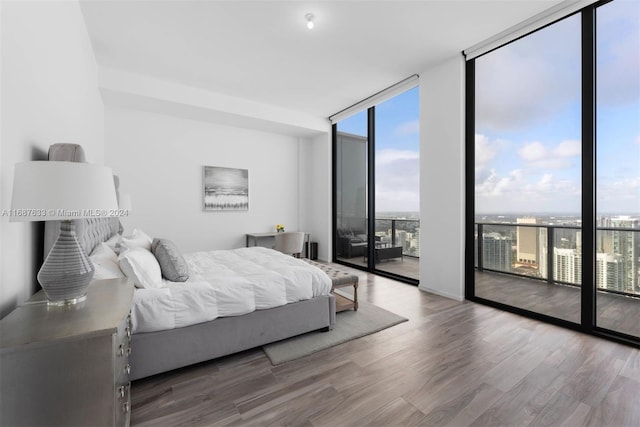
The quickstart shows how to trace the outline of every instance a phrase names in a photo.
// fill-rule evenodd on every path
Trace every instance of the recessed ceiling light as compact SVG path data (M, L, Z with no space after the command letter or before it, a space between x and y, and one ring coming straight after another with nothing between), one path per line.
M313 23L314 15L311 13L307 13L305 16L305 18L307 22L307 28L311 30L312 29L314 28L314 21Z

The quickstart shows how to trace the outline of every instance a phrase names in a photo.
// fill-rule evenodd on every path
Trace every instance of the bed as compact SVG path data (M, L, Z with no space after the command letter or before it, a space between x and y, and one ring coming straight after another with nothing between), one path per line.
M220 251L208 251L182 255L191 275L184 283L163 280L161 284L136 290L131 314L133 327L130 362L132 380L142 378L227 355L316 330L332 330L335 323L335 298L331 293L331 280L325 273L303 261L266 248L254 247ZM84 250L96 262L96 253L127 238L117 218L93 219L75 220L77 238ZM49 150L49 161L85 161L82 148L74 144L54 144ZM57 235L59 223L52 221L45 224L45 255ZM136 236L129 236L130 242L136 240Z

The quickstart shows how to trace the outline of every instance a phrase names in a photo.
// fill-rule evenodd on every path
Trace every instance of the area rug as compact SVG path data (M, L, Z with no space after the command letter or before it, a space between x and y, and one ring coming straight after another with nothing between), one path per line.
M406 321L407 319L374 305L359 301L358 311L349 310L338 313L334 329L328 332L312 332L263 346L264 351L274 366L291 361L339 344L374 333Z

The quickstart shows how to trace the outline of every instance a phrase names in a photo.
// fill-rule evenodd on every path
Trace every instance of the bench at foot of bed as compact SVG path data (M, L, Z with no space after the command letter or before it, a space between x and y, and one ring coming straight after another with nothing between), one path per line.
M357 293L358 283L358 276L352 274L343 270L338 269L330 265L316 262L307 259L303 259L308 263L317 267L324 271L332 280L332 293L336 298L336 312L352 309L357 311L358 307ZM336 293L334 289L353 286L353 299L349 298L341 294Z

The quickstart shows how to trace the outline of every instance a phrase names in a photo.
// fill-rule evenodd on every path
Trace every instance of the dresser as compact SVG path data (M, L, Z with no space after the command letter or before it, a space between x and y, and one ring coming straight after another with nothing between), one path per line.
M87 300L77 304L59 307L48 306L42 290L0 321L0 425L95 426L128 426L130 417L130 397L129 364L131 328L130 311L133 295L133 285L125 279L93 281L88 290Z

